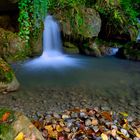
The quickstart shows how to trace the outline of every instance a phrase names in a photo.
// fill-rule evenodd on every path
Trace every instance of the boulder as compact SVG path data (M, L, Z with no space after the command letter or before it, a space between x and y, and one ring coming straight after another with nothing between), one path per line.
M20 59L24 57L25 57L25 51L24 53L25 47L25 42L23 42L17 34L10 31L5 30L2 28L0 28L0 34L1 32L0 37L0 57L2 57L6 59L7 60L11 60L9 61Z
M140 43L132 42L128 43L124 46L125 47L120 48L117 54L115 55L120 58L127 59L131 60L140 61Z
M21 113L17 112L13 115L15 115L15 120L12 125L12 127L14 130L14 134L15 140L18 140L16 139L20 136L24 138L23 139L25 138L31 140L45 140L42 135L39 131L31 122L28 118Z
M13 71L12 70L8 64L1 58L0 59L0 93L5 93L18 90L19 86L19 83L16 78Z
M55 13L54 16L60 21L61 29L64 35L73 35L71 36L81 35L83 37L87 38L91 38L97 36L98 36L99 32L100 32L101 24L101 20L98 12L95 10L91 8L85 8L77 7L77 9L72 8L70 11L64 11L60 10L60 12ZM67 16L68 12L71 13L69 16Z

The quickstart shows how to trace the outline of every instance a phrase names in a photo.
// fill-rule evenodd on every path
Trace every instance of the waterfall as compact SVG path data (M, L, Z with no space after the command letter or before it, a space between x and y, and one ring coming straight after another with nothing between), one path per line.
M138 31L138 35L136 41L139 42L140 42L140 28ZM138 19L138 23L140 24L140 19Z
M50 15L49 15L45 18L44 25L43 40L43 54L41 55L51 57L53 56L53 57L55 56L62 55L62 44L60 34L60 28L58 22Z
M34 71L46 69L46 68L51 67L59 70L59 68L61 69L63 67L69 67L67 66L74 67L72 66L76 67L80 65L80 60L67 55L62 53L62 44L60 32L60 28L58 22L50 15L48 15L45 19L44 24L43 41L43 52L41 56L36 58L32 60L29 60L25 65L26 68L31 70Z

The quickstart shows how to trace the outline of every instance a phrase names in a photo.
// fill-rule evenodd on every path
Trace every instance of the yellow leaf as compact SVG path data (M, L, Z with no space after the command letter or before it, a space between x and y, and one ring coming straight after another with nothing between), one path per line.
M121 115L125 117L128 117L128 114L125 112L120 112Z
M56 128L57 132L62 132L63 130L63 128L59 125L57 125Z
M140 138L140 134L136 131L138 130L134 130L134 132L136 136L136 137Z
M58 136L58 132L56 131L48 131L48 134L50 138L52 138L56 139Z
M106 134L102 133L101 136L102 140L108 140L108 136Z
M24 140L24 136L23 132L21 132L16 136L15 140Z
M47 131L52 131L53 129L54 128L50 125L46 125L45 128Z

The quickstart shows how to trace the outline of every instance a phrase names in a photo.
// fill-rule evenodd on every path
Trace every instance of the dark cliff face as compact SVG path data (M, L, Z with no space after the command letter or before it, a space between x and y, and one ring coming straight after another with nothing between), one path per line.
M14 12L18 11L18 1L16 0L0 0L0 14L11 13L9 12Z
M17 22L19 12L18 5L18 0L0 0L0 28L5 28L3 29L9 30L14 32L18 32L18 20Z

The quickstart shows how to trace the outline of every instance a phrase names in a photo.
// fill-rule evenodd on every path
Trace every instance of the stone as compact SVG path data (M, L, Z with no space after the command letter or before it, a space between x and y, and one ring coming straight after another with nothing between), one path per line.
M25 58L25 54L24 50L25 46L25 42L22 40L21 39L17 34L7 30L5 30L2 28L0 28L0 34L1 32L0 37L0 57L2 57L6 60L12 62L10 61L19 60Z
M80 13L82 16L84 23L79 26L78 23L77 18L75 18L76 14L76 13L72 15L75 20L75 24L73 26L70 22L70 20L66 13L68 11L62 11L58 13L57 14L56 12L54 16L60 21L61 29L63 32L63 34L68 35L72 35L76 34L84 36L82 37L91 38L97 36L100 31L101 25L101 21L99 13L94 9L90 8L77 7L80 9L78 9ZM71 13L73 13L72 11L75 9L71 9Z
M86 119L88 120L85 120L85 124L86 126L90 126L92 123L90 119Z
M21 131L24 135L29 136L30 140L33 134L35 138L39 140L44 140L43 136L42 135L36 127L32 124L28 118L21 113L17 112L15 114L15 120L12 124L12 126L14 130L14 134L15 138Z
M121 132L122 132L124 136L129 137L129 135L127 131L128 130L122 129L121 128Z
M80 117L82 118L86 118L89 117L85 114L87 113L81 112L80 112Z
M63 119L67 119L71 117L68 115L63 114L62 117Z
M20 85L16 78L14 73L9 65L1 58L0 59L0 93L5 93L14 91L18 90Z

